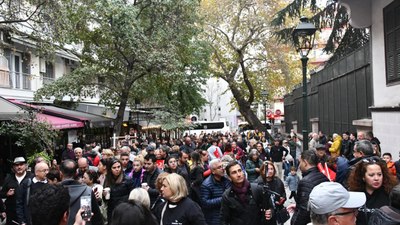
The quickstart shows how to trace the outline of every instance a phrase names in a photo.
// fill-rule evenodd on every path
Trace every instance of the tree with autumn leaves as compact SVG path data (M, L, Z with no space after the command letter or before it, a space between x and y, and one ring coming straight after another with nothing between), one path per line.
M294 58L289 54L291 50L288 45L278 43L277 39L273 36L273 29L270 24L272 17L279 7L277 1L236 0L238 1L226 0L208 0L202 2L202 13L204 20L204 38L210 45L212 49L212 62L210 66L211 73L215 76L222 79L227 82L235 100L237 108L243 117L252 125L259 130L267 131L250 107L252 103L260 102L260 95L262 90L267 90L270 94L270 98L276 95L281 96L287 93L300 78L299 72L293 62Z

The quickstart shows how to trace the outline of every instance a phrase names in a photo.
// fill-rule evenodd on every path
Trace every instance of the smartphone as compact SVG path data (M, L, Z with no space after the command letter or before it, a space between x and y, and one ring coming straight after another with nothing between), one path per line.
M88 196L81 196L80 201L80 203L81 209L85 209L84 210L81 214L83 220L88 221L90 220L92 212L91 205L91 197L90 195Z

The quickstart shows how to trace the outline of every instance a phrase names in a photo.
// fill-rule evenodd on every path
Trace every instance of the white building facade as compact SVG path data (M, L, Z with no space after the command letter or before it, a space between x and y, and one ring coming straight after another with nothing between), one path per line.
M200 111L198 116L198 120L217 121L224 120L228 122L230 127L231 131L237 130L240 114L238 110L233 107L231 103L233 96L230 90L227 82L219 78L214 78L212 77L207 80L206 85L203 86L203 96L208 102Z
M12 32L10 29L0 29L0 41L1 45L0 50L0 96L9 99L27 100L32 101L34 96L34 92L43 87L45 83L50 83L68 73L73 69L77 67L79 59L74 55L62 50L56 51L53 60L47 60L39 55L36 44L35 42Z
M400 136L399 132L400 128L400 17L398 13L400 6L400 1L396 0L343 0L339 2L346 7L350 13L351 25L357 28L370 28L371 37L370 41L371 49L371 60L373 79L373 104L371 107L371 119L370 123L374 134L381 142L382 153L386 152L390 152L395 160L399 158L400 144Z

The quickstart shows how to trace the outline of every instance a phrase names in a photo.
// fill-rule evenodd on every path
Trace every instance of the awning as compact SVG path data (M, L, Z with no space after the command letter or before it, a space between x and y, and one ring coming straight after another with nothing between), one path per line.
M102 105L93 104L89 103L78 103L78 106L74 109L78 111L92 114L106 117L111 119L115 119L117 117L117 113L112 111L113 110L109 109ZM130 111L129 109L126 109L124 113L124 117L123 122L127 122L129 121L129 117ZM118 110L118 108L115 109Z
M113 126L113 121L112 119L88 113L57 107L48 105L32 104L25 103L14 99L7 99L11 102L18 105L33 108L40 111L40 113L72 121L82 122L83 124L87 124L90 128L111 127Z
M113 125L113 121L112 119L96 115L78 111L51 106L45 105L36 105L34 106L41 110L46 114L58 117L62 117L66 119L73 120L79 120L83 122L88 122L90 128L108 127L112 127Z
M85 127L83 122L70 120L54 116L38 113L36 116L36 118L40 121L49 123L52 127L52 128L57 130L68 129L72 129Z
M11 120L16 118L24 114L24 110L16 105L11 103L7 100L1 97L0 98L0 120Z

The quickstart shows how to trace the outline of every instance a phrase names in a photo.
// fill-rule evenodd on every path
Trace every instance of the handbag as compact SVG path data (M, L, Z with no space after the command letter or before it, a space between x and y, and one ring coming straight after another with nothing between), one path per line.
M290 215L286 208L285 207L276 211L276 220L278 223L283 224L290 219Z

